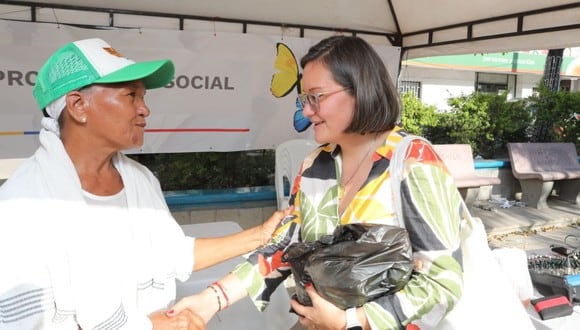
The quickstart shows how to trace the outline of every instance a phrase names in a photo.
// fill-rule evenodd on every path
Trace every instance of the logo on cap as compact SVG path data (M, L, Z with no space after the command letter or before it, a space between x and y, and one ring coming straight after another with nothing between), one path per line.
M111 47L103 47L104 50L108 53L114 56L122 58L125 57L121 55L118 51Z

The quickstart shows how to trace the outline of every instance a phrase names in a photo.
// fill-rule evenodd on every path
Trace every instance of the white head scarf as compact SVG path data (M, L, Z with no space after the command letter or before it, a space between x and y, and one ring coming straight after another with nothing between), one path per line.
M60 137L60 128L58 123L58 119L64 109L66 105L66 94L52 102L46 106L45 110L50 117L42 117L41 124L43 128L55 134Z

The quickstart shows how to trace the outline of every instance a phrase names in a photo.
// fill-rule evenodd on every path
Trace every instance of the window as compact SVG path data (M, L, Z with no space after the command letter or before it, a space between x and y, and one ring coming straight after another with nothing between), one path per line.
M476 77L475 88L477 92L498 94L508 92L508 99L512 99L516 97L515 93L516 87L516 75L501 74L491 73L483 73L477 72Z
M399 89L399 94L402 95L406 93L410 93L414 95L416 98L420 99L421 97L421 82L417 81L400 81L398 91Z
M570 92L571 90L572 81L568 79L564 79L560 81L560 83L559 90L562 91Z

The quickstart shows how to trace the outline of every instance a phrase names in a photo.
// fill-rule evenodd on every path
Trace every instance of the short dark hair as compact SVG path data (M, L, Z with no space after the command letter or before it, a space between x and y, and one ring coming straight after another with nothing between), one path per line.
M345 131L347 133L358 133L363 134L384 132L393 128L399 119L401 108L398 92L389 75L385 65L375 50L364 40L358 37L350 36L333 36L322 40L310 48L307 54L302 57L300 67L304 68L309 62L320 61L329 69L335 80L341 85L351 89L346 91L353 94L356 100L356 107L352 121Z

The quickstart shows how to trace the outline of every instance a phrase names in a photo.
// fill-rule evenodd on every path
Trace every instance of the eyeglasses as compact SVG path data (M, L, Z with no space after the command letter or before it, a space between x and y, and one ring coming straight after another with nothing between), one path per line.
M329 96L337 93L340 92L351 89L350 87L347 87L331 92L325 92L310 94L306 93L300 94L299 93L298 98L303 108L308 104L310 105L313 112L318 112L319 110L320 101L321 97L325 96Z

